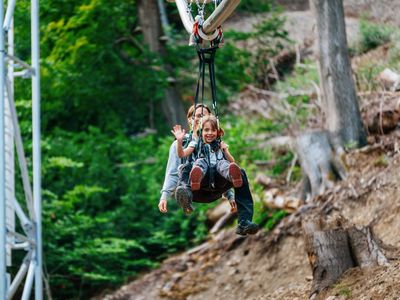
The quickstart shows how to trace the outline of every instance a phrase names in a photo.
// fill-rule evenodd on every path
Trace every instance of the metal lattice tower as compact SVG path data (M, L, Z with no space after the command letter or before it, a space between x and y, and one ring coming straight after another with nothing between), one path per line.
M31 64L27 63L17 58L14 54L14 26L13 22L16 0L0 1L0 23L2 27L0 33L0 183L0 299L11 299L24 281L22 300L29 300L35 281L35 300L43 300L42 271L41 205L41 178L40 174L41 164L40 139L40 84L39 51L39 0L31 0ZM14 80L32 79L32 164L33 184L31 184L22 141L14 100ZM25 199L15 199L15 167L14 160L17 156L24 191ZM26 253L18 271L13 277L7 271L7 267L11 266L12 256L13 251L25 251ZM17 232L15 224L16 220L18 221L23 232ZM21 200L25 200L25 205L19 204Z

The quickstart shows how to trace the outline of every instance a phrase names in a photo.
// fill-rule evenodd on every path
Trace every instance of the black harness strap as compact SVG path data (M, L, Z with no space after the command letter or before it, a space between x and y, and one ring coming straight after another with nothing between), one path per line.
M202 92L201 99L202 105L204 100L205 76L205 69L206 65L208 65L211 87L212 105L216 118L219 119L219 114L217 104L216 90L215 69L215 57L216 51L219 45L208 48L204 48L206 49L201 48L197 45L196 49L198 54L199 60L199 76L198 78L195 99L195 107L198 104L200 87Z
M212 46L208 48L201 48L197 43L196 48L199 59L199 74L197 84L195 97L194 102L195 108L200 104L204 105L205 76L206 68L207 64L209 73L212 102L212 106L214 114L217 119L218 128L219 130L219 112L217 104L216 82L215 75L215 58L216 52L219 46L219 40L212 44ZM214 187L215 167L212 167L210 159L211 151L212 149L215 153L219 147L221 139L219 138L216 140L214 145L205 145L202 140L202 125L199 132L199 139L198 143L196 147L196 153L194 160L201 157L205 158L208 164L209 168L209 185L212 189ZM201 102L199 101L200 91L201 93ZM217 160L223 159L225 157L219 158L217 156ZM193 114L193 119L195 117Z
M217 119L219 129L219 113L217 103L216 89L215 70L215 66L214 66L216 50L218 49L218 45L213 46L209 48L202 48L197 45L196 49L198 54L199 60L199 74L197 84L195 97L194 102L195 108L199 104L205 105L204 104L205 77L206 64L208 66L209 74L210 78L212 103L214 114ZM200 150L202 147L201 142L201 138L199 138L199 144L198 147ZM201 103L199 103L199 98L200 88L201 90ZM201 137L202 127L200 129L199 137ZM193 117L194 120L194 114Z

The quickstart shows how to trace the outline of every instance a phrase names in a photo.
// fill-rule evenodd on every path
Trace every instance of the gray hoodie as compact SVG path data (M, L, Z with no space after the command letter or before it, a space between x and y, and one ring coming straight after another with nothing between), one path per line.
M177 186L178 182L178 168L181 163L181 159L179 157L177 153L176 147L177 141L175 140L170 147L168 160L166 170L164 182L161 192L161 196L160 200L163 199L167 200L169 196L173 196L173 192L174 192ZM234 199L234 194L232 188L223 194L230 201Z

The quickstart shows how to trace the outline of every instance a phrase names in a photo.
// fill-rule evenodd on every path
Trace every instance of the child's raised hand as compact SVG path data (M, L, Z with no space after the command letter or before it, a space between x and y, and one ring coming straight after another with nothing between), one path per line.
M175 125L171 131L175 137L178 141L182 141L184 137L186 132L185 133L185 129L183 129L182 130L181 125Z

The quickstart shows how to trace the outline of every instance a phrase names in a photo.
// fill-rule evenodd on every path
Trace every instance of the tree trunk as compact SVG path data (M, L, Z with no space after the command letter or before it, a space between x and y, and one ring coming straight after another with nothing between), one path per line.
M344 153L343 149L340 145L338 139L329 132L325 131L313 131L298 136L295 140L295 149L298 155L303 176L301 199L309 201L316 196L324 193L325 191L333 186L333 180L337 179L341 180L347 177L346 171L342 163L342 154Z
M359 147L366 144L366 136L361 117L354 85L346 37L344 16L342 0L310 0L310 5L316 18L319 46L319 64L320 78L325 119L325 131L316 131L304 134L296 138L295 149L298 154L303 174L303 180L302 199L312 198L323 193L328 188L333 186L332 179L343 179L347 175L341 161L344 147Z
M361 146L366 144L366 137L362 123L354 84L352 76L351 64L349 56L346 36L343 5L342 0L310 0L310 5L314 13L317 23L317 27L319 46L319 57L320 77L323 94L323 98L325 110L326 124L327 129L340 137L342 145L353 147L356 146Z
M321 291L337 281L342 274L348 269L357 266L361 267L381 265L387 265L388 261L378 245L369 227L361 227L352 225L344 227L344 224L349 224L348 220L336 219L327 225L321 218L313 217L303 221L302 225L306 249L313 275L313 279L311 295L317 294Z
M157 0L138 0L137 3L139 21L144 37L145 42L148 44L150 51L157 53L162 57L165 57L166 53L164 42L165 41L160 18L160 12ZM162 111L170 127L174 126L175 124L179 124L186 126L187 121L186 118L185 111L178 92L173 81L169 82L170 86L165 90L165 98L161 105ZM172 74L172 67L168 65L163 65L168 74Z

